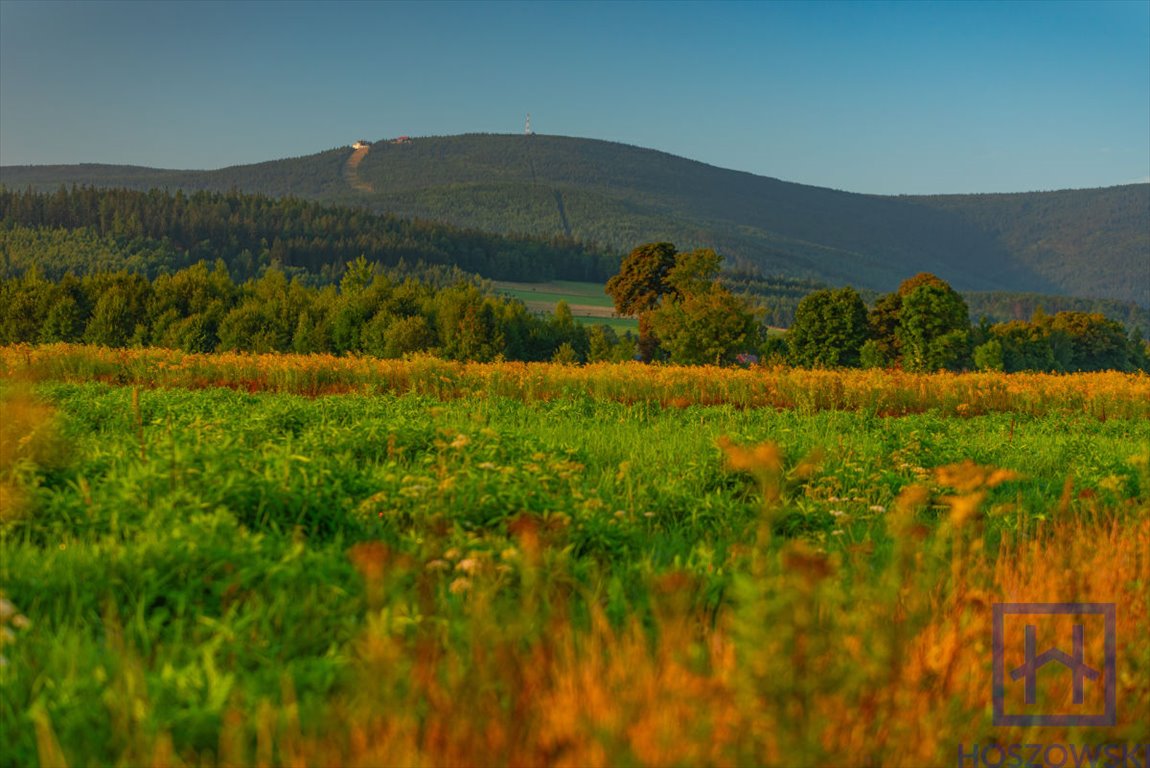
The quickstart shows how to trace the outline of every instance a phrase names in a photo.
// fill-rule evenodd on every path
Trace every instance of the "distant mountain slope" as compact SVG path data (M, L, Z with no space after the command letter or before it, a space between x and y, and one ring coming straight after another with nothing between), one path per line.
M932 270L961 289L1024 291L1124 299L1150 306L1150 185L1011 195L892 197L853 194L722 169L656 151L603 141L553 136L469 135L415 139L405 143L377 142L356 157L354 188L346 174L351 146L299 158L200 172L156 170L125 166L0 167L0 182L15 189L30 185L44 190L72 182L133 188L236 189L276 195L289 194L492 231L571 237L624 250L646 240L669 239L682 248L713 247L735 263L752 263L763 271L888 291L909 274Z
M1150 306L1150 183L1097 189L1011 194L944 196L910 198L925 205L953 213L1002 244L1012 256L1031 270L1070 293L1092 296L1125 298Z

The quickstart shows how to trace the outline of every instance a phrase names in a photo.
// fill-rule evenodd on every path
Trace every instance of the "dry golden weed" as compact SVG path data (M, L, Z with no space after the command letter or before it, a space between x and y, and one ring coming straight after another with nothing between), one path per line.
M410 680L405 690L378 701L336 704L345 717L320 736L292 741L292 762L297 765L476 764L603 766L632 761L643 765L728 764L868 766L878 764L914 768L951 763L958 744L1034 740L1025 729L989 727L991 610L993 602L1117 601L1119 653L1126 660L1119 683L1120 723L1112 737L1145 738L1138 713L1150 706L1150 688L1137 647L1150 628L1150 614L1143 585L1150 579L1150 518L1129 525L1061 521L1033 539L1005 545L995 558L972 546L962 554L963 584L920 591L930 577L922 558L913 558L908 580L915 593L887 595L881 583L846 596L837 582L835 560L806 544L784 545L758 594L763 605L751 612L769 625L737 631L731 622L751 606L735 604L714 626L701 625L688 600L679 599L693 588L689 575L670 573L652 587L658 602L654 635L634 619L616 628L594 608L589 629L560 618L525 646L516 628L494 625L475 614L473 657L464 659L426 640L405 639L374 623L357 646L364 669ZM1041 737L1051 742L1083 738L1068 728L1050 728ZM898 505L908 513L923 503L923 491L909 491ZM485 582L479 577L471 586L476 611L482 611ZM519 537L530 539L535 525L520 521ZM910 599L898 613L889 613L896 603Z
M0 523L13 519L21 515L25 508L26 495L21 482L22 471L31 467L55 467L66 459L65 445L58 431L54 409L36 398L22 384L0 391Z

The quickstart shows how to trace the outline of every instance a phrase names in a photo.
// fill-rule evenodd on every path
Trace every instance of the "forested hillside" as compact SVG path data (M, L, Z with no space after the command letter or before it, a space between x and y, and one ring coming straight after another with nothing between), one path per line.
M930 270L963 290L1027 292L1131 300L1150 307L1150 185L1025 194L925 197L881 197L817 188L719 168L659 152L610 142L553 136L469 135L377 142L356 160L354 186L347 175L350 146L305 157L199 172L88 165L1 168L0 181L11 188L53 191L61 184L82 183L138 189L239 190L357 205L378 212L431 219L466 228L594 243L621 253L639 242L666 240L685 248L714 247L734 268L754 266L762 273L889 291L905 274Z
M558 237L549 239L501 236L429 222L377 215L361 209L327 206L298 199L228 193L101 190L89 187L48 193L16 192L0 188L0 276L15 276L35 265L44 275L54 279L69 271L78 274L104 269L126 268L150 276L206 261L223 260L237 281L253 277L273 263L290 273L306 273L323 283L340 276L346 263L362 255L372 262L392 267L402 262L452 266L494 279L543 280L556 278L603 281L618 267L619 257Z
M913 198L921 204L953 213L1004 245L1014 257L1033 271L1059 286L1074 286L1080 295L1124 297L1148 305L1150 298L1150 185L1142 184L1089 190L1068 190L1043 193L946 196ZM1104 255L1100 260L1088 257L1093 254Z
M620 255L562 238L505 237L433 223L372 214L361 209L334 207L295 199L233 193L173 193L81 188L46 193L0 191L0 278L19 277L34 266L41 276L54 281L69 273L78 275L126 270L152 279L203 262L223 261L236 282L258 277L272 264L309 285L329 284L340 280L346 264L360 256L386 267L442 266L491 279L539 282L557 278L602 284L619 269ZM1098 312L1129 327L1150 331L1150 311L1131 302L1014 292L965 292L974 321L984 316L995 322L1029 319L1036 310ZM772 326L788 327L802 298L829 285L816 279L765 275L753 266L726 268L722 279L734 292L752 294L763 310L763 321ZM862 288L862 297L872 305L881 292ZM411 273L424 278L433 273L418 268Z

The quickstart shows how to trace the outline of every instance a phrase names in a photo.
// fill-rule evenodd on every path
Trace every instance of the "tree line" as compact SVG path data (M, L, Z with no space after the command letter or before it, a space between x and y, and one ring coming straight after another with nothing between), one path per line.
M389 268L404 265L451 265L487 278L528 282L565 278L602 283L618 271L621 255L565 238L503 237L431 222L376 215L360 209L328 207L319 204L236 193L194 193L61 187L50 193L0 191L0 277L15 277L35 265L45 278L125 269L153 278L205 261L223 260L236 282L258 277L273 263L291 279L298 278L311 286L339 282L346 264L360 256ZM1126 325L1150 330L1150 311L1131 302L1004 292L963 293L972 315L1002 322L1029 318L1035 310L1099 312ZM798 303L809 293L829 287L815 279L763 274L759 266L738 259L725 262L720 280L734 292L754 294L764 323L777 328L793 325ZM868 305L879 299L880 292L861 288L859 293Z
M521 302L495 296L484 282L456 271L429 269L415 275L397 270L383 270L362 257L347 265L339 284L313 287L273 266L258 278L236 283L222 260L211 266L204 262L152 279L124 270L47 280L34 268L17 278L0 279L0 344L70 342L114 347L153 346L196 352L236 351L357 354L394 358L414 353L426 353L457 360L587 361L632 359L635 342L605 326L587 328L575 322L569 308L562 303L551 318L532 315Z
M0 279L0 340L1 344L75 342L113 347L156 346L195 352L233 351L362 354L391 358L423 352L451 359L585 362L638 359L686 364L728 364L755 360L809 367L898 367L913 371L958 370L1043 371L1150 370L1149 347L1137 331L1128 336L1122 325L1094 312L1037 313L1029 320L971 326L967 302L943 280L923 272L868 306L853 288L815 290L800 300L792 327L783 335L769 332L751 295L733 293L719 278L721 258L708 248L679 253L671 243L648 243L633 250L606 286L619 313L639 317L639 339L617 335L609 326L578 324L562 301L550 317L535 316L521 302L494 295L487 282L454 268L383 269L361 257L346 265L339 283L313 287L273 266L259 277L236 283L224 261L199 263L153 279L123 269L46 279L35 266L20 276Z
M493 279L527 281L561 279L603 282L618 269L618 256L563 237L541 238L496 235L428 221L375 214L359 208L327 206L290 197L278 198L239 193L139 191L85 187L62 188L53 193L0 189L1 276L15 276L35 264L49 278L88 271L93 255L107 260L108 254L121 254L131 269L152 278L203 261L223 260L234 280L243 282L273 265L291 275L305 277L317 284L339 281L345 265L362 255L370 262L390 267L403 262L454 266Z
M1063 311L1050 316L1038 310L1029 321L1012 321L993 324L984 319L972 327L967 302L944 281L926 272L904 281L895 292L881 296L870 309L853 288L815 291L799 302L794 323L785 336L768 344L765 352L797 365L809 367L900 367L910 371L970 370L1070 372L1112 370L1125 371L1150 370L1150 348L1137 328L1128 335L1123 325L1098 313Z
M639 246L626 257L605 288L619 313L638 316L640 358L685 363L727 363L761 357L771 362L808 367L897 367L912 371L964 370L1047 371L1150 370L1148 347L1137 330L1128 337L1122 325L1097 313L1068 311L1049 316L1038 312L1030 320L992 324L985 320L973 328L966 300L935 274L921 273L902 282L896 291L879 297L870 309L854 287L811 291L799 301L792 326L783 335L770 334L761 322L763 311L749 294L736 294L718 280L720 257L708 249L680 253L672 243L660 242Z

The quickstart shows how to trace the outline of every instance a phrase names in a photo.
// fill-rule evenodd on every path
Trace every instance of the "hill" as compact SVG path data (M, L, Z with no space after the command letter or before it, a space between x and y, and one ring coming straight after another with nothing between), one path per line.
M487 231L575 239L622 251L647 240L671 240L681 248L714 247L736 268L753 266L761 272L889 291L908 275L931 270L962 290L1027 292L1127 300L1150 306L1150 185L1010 195L891 197L848 193L723 169L652 150L604 141L554 136L468 135L376 142L365 152L346 147L298 158L206 171L179 171L123 166L44 166L0 168L0 182L11 188L55 189L60 184L89 184L139 189L238 190L309 198Z
M273 198L236 192L169 192L80 187L48 193L20 192L0 188L0 278L20 276L34 266L41 275L55 280L70 272L76 275L123 268L151 277L207 261L222 260L236 281L254 278L273 265L316 284L339 280L347 263L361 256L384 267L421 265L463 269L489 278L540 281L555 279L604 281L618 269L619 257L568 240L504 236L437 223L374 214L363 209L325 205L292 197Z

